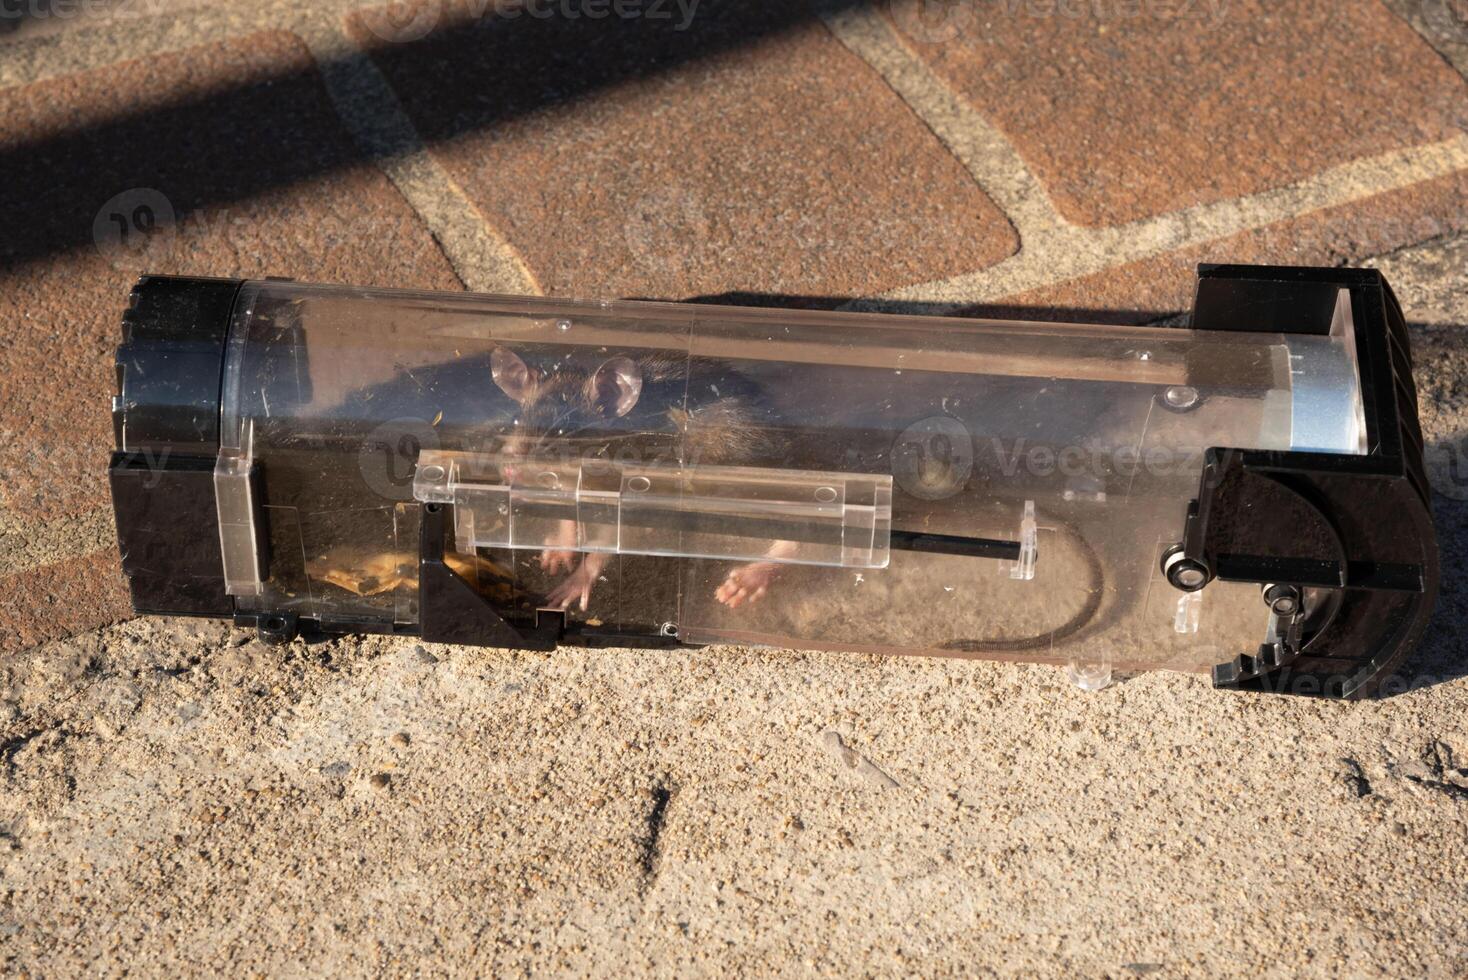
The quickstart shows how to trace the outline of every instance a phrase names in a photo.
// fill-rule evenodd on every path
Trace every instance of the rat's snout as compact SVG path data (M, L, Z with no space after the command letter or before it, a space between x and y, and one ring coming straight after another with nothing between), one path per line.
M500 455L512 458L501 465L502 476L506 483L515 483L517 479L523 472L523 466L518 461L528 456L530 448L529 442L522 437L515 435L505 437L499 447Z

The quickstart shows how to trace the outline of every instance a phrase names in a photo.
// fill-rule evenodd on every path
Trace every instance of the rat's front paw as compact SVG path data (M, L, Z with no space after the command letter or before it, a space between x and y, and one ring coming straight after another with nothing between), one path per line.
M730 608L736 608L746 602L756 602L765 595L770 585L778 576L782 567L779 563L769 562L758 562L740 566L730 571L726 579L716 590L716 599Z
M550 607L565 610L575 602L583 612L588 609L591 592L606 563L606 555L591 554L587 556L578 568L568 576L547 595L547 603Z
M539 560L540 568L552 574L571 571L575 565L577 553L573 551L549 549L542 550Z

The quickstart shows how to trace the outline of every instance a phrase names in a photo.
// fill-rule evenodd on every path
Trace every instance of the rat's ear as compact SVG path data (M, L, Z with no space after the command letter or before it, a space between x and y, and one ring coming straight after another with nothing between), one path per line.
M638 364L630 358L622 356L609 359L598 368L590 381L588 394L593 403L604 416L621 417L629 413L639 400L643 382L642 371Z
M517 402L524 402L530 399L534 385L534 378L530 370L522 359L507 348L498 345L491 354L491 370L493 381L504 393Z

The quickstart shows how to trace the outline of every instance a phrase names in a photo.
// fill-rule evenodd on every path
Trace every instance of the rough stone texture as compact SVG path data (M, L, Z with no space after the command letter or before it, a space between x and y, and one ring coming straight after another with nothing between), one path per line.
M1246 262L1293 265L1340 265L1411 242L1435 239L1468 228L1468 173L1444 178L1211 242L1207 245L1175 251L1049 287L1027 291L970 311L984 315L1047 319L1087 319L1131 323L1146 322L1186 312L1191 308L1199 262Z
M1465 83L1413 30L1377 3L1322 4L1305 0L1203 0L1191 3L932 3L927 0L896 0L890 9L899 34L943 78L1005 132L1049 191L1065 218L1085 226L1115 224L1189 206L1247 194L1299 180L1341 161L1455 136L1465 121Z
M1451 64L1462 74L1468 75L1468 3L1463 0L1383 0L1386 6L1413 26Z
M342 133L303 46L288 33L267 33L0 92L0 212L8 215L0 235L0 371L6 382L0 389L0 509L44 521L88 515L107 505L105 463L113 441L108 399L115 388L111 352L120 339L120 318L132 281L142 272L230 276L282 275L311 280L457 288L459 282L410 209L376 168L355 158L355 149ZM87 561L51 565L52 590L72 600L76 612L54 620L56 610L24 608L27 576L0 581L9 626L0 643L58 635L60 621L75 629L106 623L120 613L116 602L85 603L96 578L116 575L116 558L103 551ZM70 542L60 535L53 546L64 553Z
M353 16L350 27L387 75L437 158L520 254L546 293L681 298L736 289L820 295L870 295L896 286L985 267L1015 250L1013 231L967 173L871 70L847 51L800 5L708 1L685 32L670 22L472 17L439 20L438 31L412 46L381 42L381 21ZM415 24L410 9L390 23Z
M1464 269L1468 269L1468 238L1459 237L1400 251L1367 264L1382 270L1398 293L1412 298L1412 315L1416 322L1437 327L1468 327L1468 291L1462 290L1460 282ZM1458 373L1449 371L1447 377L1457 377Z

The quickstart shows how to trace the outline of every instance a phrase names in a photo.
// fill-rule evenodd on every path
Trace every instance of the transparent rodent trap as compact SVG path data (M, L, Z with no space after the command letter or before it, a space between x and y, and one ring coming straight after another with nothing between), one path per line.
M977 656L1068 663L1084 683L1117 669L1213 670L1292 634L1298 648L1330 582L1228 580L1186 536L1218 447L1291 459L1371 457L1373 437L1352 291L1339 285L1311 331L1133 327L627 302L597 303L250 281L225 285L155 278L140 284L120 360L117 475L160 449L208 474L219 565L189 571L205 609L172 582L133 576L146 611L226 613L263 631L375 631L498 644L658 645L732 643L879 653ZM213 331L180 329L177 311L185 282L226 313ZM155 500L136 519L119 503L120 535L157 533L164 506ZM160 370L204 374L195 398L155 387ZM218 405L208 404L208 351L218 348ZM1261 588L1284 584L1301 608L1261 600Z

